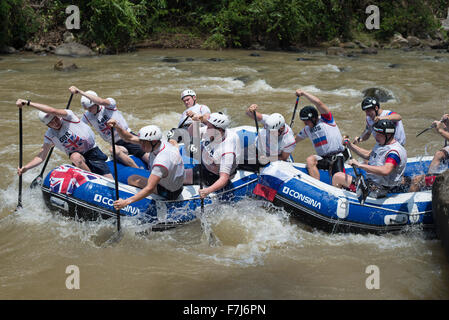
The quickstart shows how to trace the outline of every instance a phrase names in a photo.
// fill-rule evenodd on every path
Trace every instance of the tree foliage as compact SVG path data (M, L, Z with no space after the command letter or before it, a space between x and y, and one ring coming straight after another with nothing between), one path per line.
M23 46L30 37L38 30L38 26L34 16L34 11L25 0L0 0L0 46L9 45L16 47Z
M86 44L94 43L118 51L124 50L140 39L159 33L187 33L205 36L207 40L204 44L205 48L249 47L255 44L262 45L268 48L285 48L292 45L301 44L311 45L338 37L343 40L350 40L353 36L354 31L370 33L380 40L386 40L396 32L400 32L405 36L411 35L422 36L432 35L439 27L438 18L446 17L448 0L403 0L399 1L345 0L157 0L94 0L84 1L62 0L1 0L0 5L0 13L2 32L0 36L0 44L21 45L39 29L40 32L63 25L65 16L64 8L70 4L79 5L81 16L81 30L76 32L79 39ZM379 6L381 18L380 30L367 30L364 26L367 15L364 8L373 4ZM36 9L37 3L45 7Z

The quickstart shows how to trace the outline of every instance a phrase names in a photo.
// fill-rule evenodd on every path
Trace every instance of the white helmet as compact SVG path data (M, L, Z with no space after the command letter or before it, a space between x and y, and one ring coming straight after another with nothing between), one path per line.
M221 112L217 112L219 113L214 113L210 114L208 121L210 123L215 127L218 128L225 129L229 126L230 122L230 121L227 115L226 115Z
M46 113L42 111L39 111L39 118L45 125L49 125L47 124L52 121L55 116L51 114Z
M278 113L274 113L270 115L265 122L265 127L269 130L278 130L283 126L285 125L285 121L284 117L280 114Z
M161 140L162 138L162 132L158 126L153 125L149 125L144 127L139 130L138 136L140 140L155 141Z
M87 109L94 105L95 103L91 101L91 100L84 96L82 96L81 99L81 105L85 108ZM98 94L97 96L96 92L89 90L90 91L86 91L86 93L93 96L98 97Z
M184 90L181 94L181 100L186 96L196 96L196 94L193 90L189 89Z

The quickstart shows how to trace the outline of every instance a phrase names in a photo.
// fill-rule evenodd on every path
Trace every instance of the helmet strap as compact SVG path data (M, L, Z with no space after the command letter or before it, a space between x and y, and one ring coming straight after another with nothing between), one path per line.
M394 134L389 134L389 136L386 140L386 144L391 142L393 140L394 136Z
M161 142L159 141L158 141L154 143L154 141L149 141L151 146L152 146L152 153L154 151L156 146Z
M388 144L392 139L394 136L394 134L381 133L385 136L385 143L381 146L384 146Z

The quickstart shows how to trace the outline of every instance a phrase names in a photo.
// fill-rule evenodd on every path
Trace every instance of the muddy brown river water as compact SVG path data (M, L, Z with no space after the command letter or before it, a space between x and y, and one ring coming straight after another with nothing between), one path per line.
M251 199L235 204L218 204L206 210L212 229L223 245L210 248L202 233L199 221L170 231L136 235L125 230L130 221L123 221L125 236L117 246L105 249L99 247L96 240L114 229L112 221L82 223L53 214L45 207L40 190L30 190L28 186L42 167L31 169L24 177L23 209L14 213L17 203L18 181L16 170L18 163L18 112L14 102L20 97L64 109L69 95L68 87L74 85L83 90L95 90L100 96L115 98L130 127L136 130L147 124L157 124L165 131L175 126L184 107L179 97L182 89L191 88L197 92L199 103L206 104L214 111L224 111L231 116L233 126L254 124L245 114L246 107L256 102L264 113L281 112L290 123L295 100L294 89L301 88L314 94L330 107L343 134L360 135L366 122L360 107L364 88L383 87L393 95L382 107L401 113L406 131L408 156L432 155L444 142L435 132L428 132L417 138L415 134L449 111L449 53L423 52L381 51L376 55L361 55L356 58L327 56L321 52L300 53L259 52L260 56L250 56L251 51L239 50L220 51L147 49L127 54L86 58L64 58L65 63L76 63L80 69L73 72L57 72L52 69L58 57L27 54L0 56L0 173L0 299L449 299L449 267L438 239L427 238L418 227L397 235L328 234L308 228L294 220L281 210L267 210L262 201ZM38 119L36 110L25 108L24 113L24 163L30 161L42 145L45 128ZM80 272L80 290L69 290L66 286L66 267L76 265ZM293 156L296 162L302 162L314 151L309 140L297 145ZM379 290L366 287L368 266L377 266L380 274ZM51 158L48 169L67 162L66 156L56 150ZM81 116L82 110L78 97L72 101L72 111ZM297 117L293 128L296 133L304 126ZM104 150L107 146L97 135L97 142ZM164 57L176 58L178 62L163 62ZM375 144L372 138L363 145L368 148ZM299 107L310 103L300 99Z

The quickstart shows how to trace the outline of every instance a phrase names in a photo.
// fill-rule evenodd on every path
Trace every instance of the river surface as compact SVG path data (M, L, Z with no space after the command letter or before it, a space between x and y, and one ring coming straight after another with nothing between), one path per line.
M61 108L66 106L69 95L68 87L74 85L83 90L94 90L102 97L114 97L132 129L137 130L144 125L157 124L165 131L175 126L184 108L179 95L184 88L196 90L199 103L208 105L212 111L223 111L231 116L233 126L254 124L244 113L249 104L256 103L264 113L281 112L290 123L295 100L294 89L301 88L317 96L330 107L342 133L354 137L364 131L365 117L360 108L362 90L371 87L383 87L391 92L392 98L381 106L401 113L406 131L408 156L432 155L444 142L434 131L416 138L415 134L449 111L449 53L381 51L376 55L361 55L356 58L327 56L321 52L299 53L259 52L260 56L250 56L251 51L238 50L222 51L148 49L128 54L87 58L64 58L65 63L76 63L79 69L73 72L59 72L52 70L59 57L22 54L0 57L0 167L0 299L449 299L449 267L439 240L427 237L418 227L397 235L328 234L311 229L297 222L284 211L267 208L262 201L249 199L237 204L215 204L206 208L207 218L222 245L210 248L198 221L173 230L136 235L132 230L132 221L123 220L124 237L115 247L101 248L98 241L114 231L113 221L77 222L52 213L46 208L39 190L31 190L27 187L40 171L40 166L24 174L23 208L15 213L18 189L18 110L14 103L19 97ZM29 162L42 146L45 129L33 108L24 108L24 163ZM307 140L298 144L293 155L296 162L302 162L314 152L311 142ZM80 289L68 290L66 267L76 265L80 273ZM378 266L380 278L379 289L367 289L368 266ZM68 162L65 154L55 151L47 168ZM72 101L71 109L80 116L83 112L78 95ZM303 127L302 121L296 118L293 128L296 133ZM372 137L362 145L369 149L375 144ZM97 135L97 142L104 151L107 145ZM179 62L163 62L164 57L177 58ZM297 109L310 103L302 98Z

